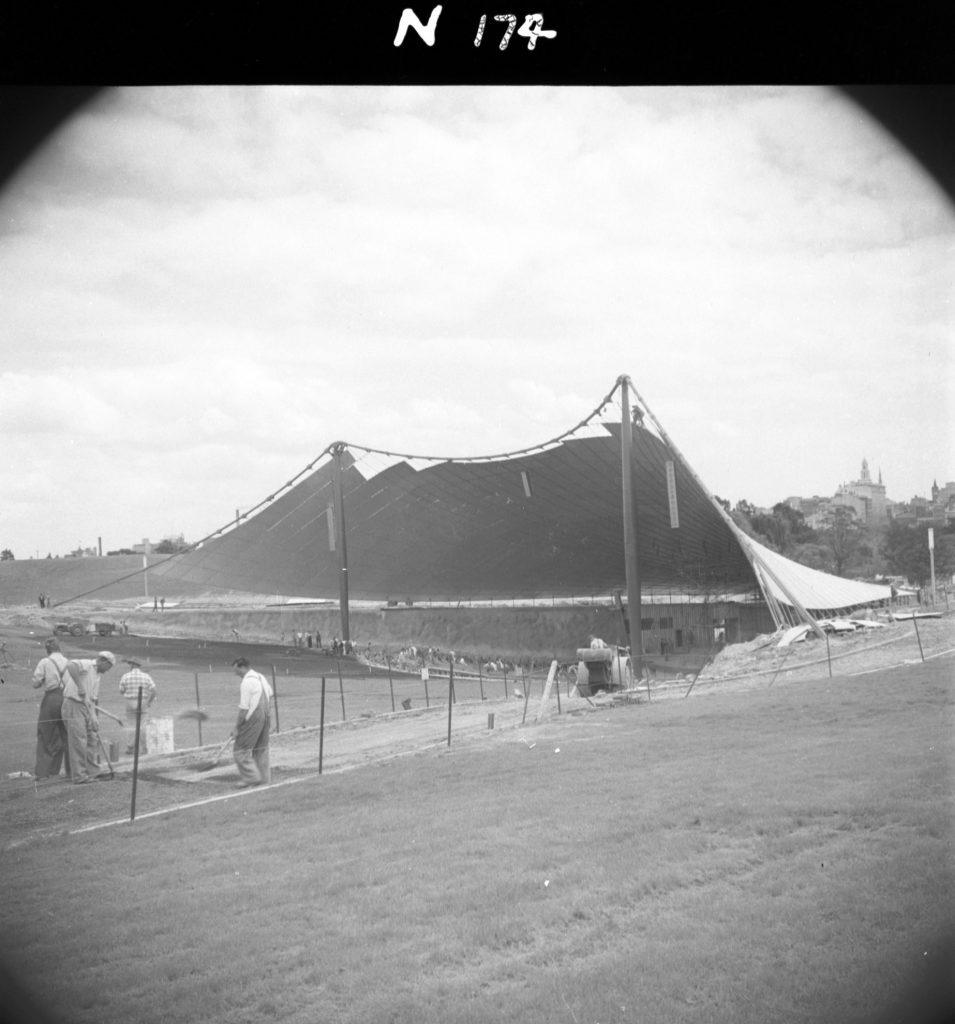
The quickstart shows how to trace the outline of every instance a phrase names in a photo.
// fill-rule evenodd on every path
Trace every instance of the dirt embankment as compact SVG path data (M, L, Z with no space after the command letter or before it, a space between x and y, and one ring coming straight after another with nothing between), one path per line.
M585 644L591 632L603 637L609 643L623 643L623 625L619 612L602 607L534 608L376 608L353 608L349 615L350 637L359 649L395 650L411 644L455 651L467 656L572 660L578 647ZM249 642L291 643L294 632L319 632L326 646L341 633L340 615L336 607L313 605L217 604L204 607L200 598L155 611L140 600L123 602L82 601L48 611L26 605L0 611L3 621L41 631L51 631L57 622L124 622L131 633L146 636L198 637L213 640L239 639Z

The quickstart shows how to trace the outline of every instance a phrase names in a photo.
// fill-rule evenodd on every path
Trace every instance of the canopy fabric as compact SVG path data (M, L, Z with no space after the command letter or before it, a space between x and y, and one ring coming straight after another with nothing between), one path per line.
M522 452L477 458L441 459L393 455L339 441L249 518L204 540L192 550L151 568L152 574L209 588L338 600L346 577L348 600L386 602L498 601L583 598L626 592L620 410L615 421L601 419L605 409L614 410L613 391L590 417L558 439ZM643 602L733 595L736 600L766 600L778 625L807 618L805 612L845 609L888 597L888 589L841 579L800 566L746 537L716 501L650 414L651 430L638 410L632 430L631 465L637 558Z
M828 574L797 563L747 537L742 542L750 548L763 577L763 587L776 601L792 607L794 599L813 615L818 616L890 600L891 587L846 579Z
M358 600L398 601L497 600L606 594L626 589L619 424L610 424L595 436L571 439L549 448L510 458L487 460L446 460L417 469L406 459L365 477L359 449L342 454L342 488L349 597ZM150 571L156 574L212 587L320 598L338 598L341 573L335 537L334 462L332 458L245 523ZM666 463L675 461L662 442L646 429L636 429L632 449L640 574L645 588L672 590L740 589L756 593L757 579L733 532L695 481L674 465L674 488L680 526L671 526Z

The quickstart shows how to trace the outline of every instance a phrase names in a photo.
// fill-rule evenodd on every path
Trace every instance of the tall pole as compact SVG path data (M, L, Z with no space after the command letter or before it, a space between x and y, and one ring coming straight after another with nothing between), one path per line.
M144 538L143 543L143 569L144 591L144 598L148 599L149 594L148 589L148 558L150 551L150 546L148 538Z
M641 616L641 588L637 550L637 517L633 490L632 457L632 427L629 390L629 378L623 374L618 380L621 386L621 401L622 409L621 432L622 490L624 545L627 595L627 616L631 655L631 662L636 679L642 679L644 670Z
M342 643L350 641L349 622L348 570L345 532L341 458L345 448L344 442L337 442L332 448L334 464L333 483L335 506L335 537L338 554L340 587L340 612L342 636Z
M935 572L934 547L934 528L928 527L928 545L930 560L931 590L932 594L932 607L935 608L937 604L936 579Z

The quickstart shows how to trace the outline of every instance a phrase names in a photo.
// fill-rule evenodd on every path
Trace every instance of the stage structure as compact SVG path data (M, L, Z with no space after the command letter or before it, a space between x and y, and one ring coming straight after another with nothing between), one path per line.
M693 619L705 634L721 622L705 610L740 606L751 609L749 633L807 621L818 631L817 618L889 600L889 588L842 579L801 566L762 546L744 534L695 473L625 375L592 413L566 433L532 448L489 456L442 457L399 454L343 441L334 442L298 474L253 509L184 552L150 568L151 575L206 588L338 601L341 609L342 639L349 639L348 609L352 602L376 602L382 605L615 601L625 615L637 670L646 643L643 634L674 618L649 612L656 605L704 610Z

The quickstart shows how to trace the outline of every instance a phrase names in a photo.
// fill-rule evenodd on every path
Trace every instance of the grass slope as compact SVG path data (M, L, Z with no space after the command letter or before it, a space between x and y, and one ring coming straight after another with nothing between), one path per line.
M852 1022L938 1020L952 1007L953 835L953 728L950 658L891 672L570 716L441 754L420 756L106 830L26 845L6 853L0 946L3 962L56 1019L78 1022L364 1022L601 1022Z

